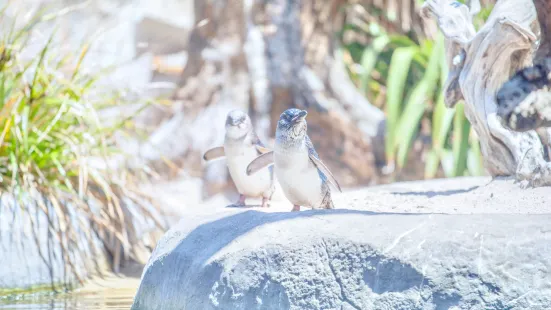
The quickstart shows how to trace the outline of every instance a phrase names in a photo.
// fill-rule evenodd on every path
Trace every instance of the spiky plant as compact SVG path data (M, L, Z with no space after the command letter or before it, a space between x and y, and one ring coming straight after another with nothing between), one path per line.
M379 15L375 16L376 11L370 10L370 5L362 2L361 9L356 9L345 28L343 39L347 37L353 38L345 46L344 61L348 66L351 78L362 92L376 105L385 110L387 118L387 131L385 145L387 166L385 172L397 179L452 177L468 175L484 175L484 171L478 140L463 112L462 103L453 109L445 108L442 88L448 74L445 59L443 36L434 34L432 39L427 33L401 31L381 22ZM475 25L481 25L491 9L492 0L484 0L482 10L475 18ZM390 7L395 7L393 1L379 1ZM410 5L421 3L416 0L412 0ZM396 15L386 10L386 15ZM430 29L429 24L423 29ZM424 163L424 168L419 163Z
M93 260L106 249L112 256L113 268L117 270L123 258L143 260L140 254L148 245L136 230L135 220L141 216L153 227L164 228L151 201L136 188L131 174L124 171L113 171L106 167L104 160L112 154L111 135L120 128L118 124L103 127L97 112L99 107L118 103L105 97L95 98L89 94L97 77L82 73L81 65L89 46L85 45L78 54L60 55L52 43L53 34L33 60L24 60L21 56L36 25L44 21L45 16L39 13L23 26L2 30L0 34L0 192L1 196L0 209L12 208L13 213L23 215L35 231L39 217L47 219L49 233L61 248L67 271L82 281L83 275L78 266ZM5 24L5 9L0 12L0 17ZM95 240L103 242L99 246ZM47 257L48 252L40 254Z

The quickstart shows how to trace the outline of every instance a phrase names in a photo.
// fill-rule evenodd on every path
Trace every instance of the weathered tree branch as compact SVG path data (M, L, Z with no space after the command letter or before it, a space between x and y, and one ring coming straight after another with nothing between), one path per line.
M458 82L459 74L464 67L465 53L464 46L473 38L476 32L472 20L472 12L465 6L459 6L451 5L446 1L428 1L422 8L421 15L428 18L436 12L443 12L438 15L438 22L442 31L446 37L446 52L447 61L450 66L447 80L445 84L445 102L448 107L453 107L459 101L463 99L463 95Z
M547 161L544 145L535 131L515 132L506 129L498 116L497 93L499 88L511 75L532 62L532 51L537 39L535 32L537 30L536 13L533 4L524 0L498 0L486 24L476 33L472 24L470 11L467 6L454 1L444 0L428 0L422 10L425 16L434 15L447 40L447 49L448 63L451 69L446 85L447 105L452 106L458 99L463 98L465 102L465 113L479 136L486 169L494 176L507 175L515 175L518 179L535 186L551 184L551 167Z

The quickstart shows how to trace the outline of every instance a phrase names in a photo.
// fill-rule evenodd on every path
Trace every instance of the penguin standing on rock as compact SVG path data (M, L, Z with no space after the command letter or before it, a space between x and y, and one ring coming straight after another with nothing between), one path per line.
M239 110L233 110L227 114L225 127L226 131L224 145L209 150L203 155L204 160L208 161L221 158L226 157L229 172L240 195L238 201L233 205L239 207L244 206L246 197L262 197L262 207L268 207L274 191L274 180L273 169L270 168L253 175L248 175L246 172L247 165L258 156L268 151L261 142L253 128L251 120L247 114Z
M329 170L321 161L307 133L306 111L297 109L289 109L281 114L276 131L276 138L274 150L264 153L251 162L247 168L247 174L252 175L263 172L263 168L273 165L275 174L287 199L294 205L292 211L300 211L300 206L309 207L315 209L334 209L329 183L341 191L340 186Z

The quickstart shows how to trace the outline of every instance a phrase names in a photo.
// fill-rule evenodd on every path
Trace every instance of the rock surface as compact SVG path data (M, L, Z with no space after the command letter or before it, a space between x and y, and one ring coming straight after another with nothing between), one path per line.
M439 309L551 309L551 225L551 197L551 191L547 188L521 190L516 184L506 180L497 180L490 183L488 178L459 178L461 179L396 184L348 192L335 198L337 210L288 212L288 206L274 206L268 210L226 208L204 205L187 210L181 222L170 230L159 243L145 269L132 309ZM515 208L522 204L526 211L542 214L511 214L525 212ZM457 214L434 214L440 212Z

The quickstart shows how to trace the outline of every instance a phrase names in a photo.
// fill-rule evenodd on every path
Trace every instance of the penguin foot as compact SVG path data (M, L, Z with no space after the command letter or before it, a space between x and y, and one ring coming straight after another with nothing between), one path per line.
M296 212L300 211L300 206L296 205L294 205L292 210L290 211L292 212Z
M235 208L241 207L245 207L245 201L246 197L245 196L240 194L239 199L236 203L230 205L227 207L237 207Z

